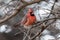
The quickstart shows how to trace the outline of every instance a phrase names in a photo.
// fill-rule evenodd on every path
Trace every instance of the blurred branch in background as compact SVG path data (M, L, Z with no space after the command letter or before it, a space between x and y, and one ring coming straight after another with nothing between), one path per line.
M11 14L13 15L8 16L7 15L4 19L0 20L0 24L3 23L16 15L24 8L29 5L40 2L42 0L38 0L38 1L31 2L26 4L21 5L16 9L14 13Z
M49 9L40 8L44 10L52 11L50 12L50 15L45 19L44 20L35 23L34 25L32 25L32 27L30 29L28 29L27 30L21 27L20 24L18 26L17 29L21 30L13 35L15 36L21 33L21 32L24 33L23 40L26 40L27 37L27 40L33 40L36 39L36 37L38 37L41 36L42 33L45 29L47 29L48 27L52 27L50 25L53 24L56 20L60 19L60 16L56 15L59 14L60 12L59 12L60 10L59 11L54 10L55 1L54 4L52 2L53 6L52 6L52 9L50 10ZM32 4L39 3L41 0L34 0L30 2L26 2L27 1L21 0L21 5L19 0L19 6L18 7L14 8L14 6L13 6L11 4L10 5L7 5L7 7L5 9L8 10L8 7L11 7L11 10L6 13L6 16L4 17L4 19L0 19L0 24L1 24L16 16L16 15L19 14L19 12L27 6L29 5L32 5ZM7 15L7 13L10 13L11 12L11 15ZM56 6L60 7L59 5L56 5ZM35 34L32 36L32 34ZM3 5L2 7L4 7ZM12 13L11 11L13 11ZM51 16L51 19L50 16ZM16 4L14 3L14 4ZM58 8L58 9L60 9ZM52 16L54 16L52 17ZM51 22L51 21L53 21ZM46 23L46 22L48 22ZM38 30L38 29L40 29ZM37 31L35 32L35 31ZM17 5L16 5L17 6ZM13 9L12 9L13 8ZM47 12L48 13L48 12ZM52 16L51 15L52 15ZM25 17L25 16L24 16ZM18 21L19 22L19 21Z

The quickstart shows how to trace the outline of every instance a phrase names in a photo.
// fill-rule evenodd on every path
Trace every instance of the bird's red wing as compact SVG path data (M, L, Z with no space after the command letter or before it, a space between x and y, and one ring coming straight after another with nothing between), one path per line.
M21 24L25 25L24 24L26 23L27 19L27 17L24 17L21 22Z

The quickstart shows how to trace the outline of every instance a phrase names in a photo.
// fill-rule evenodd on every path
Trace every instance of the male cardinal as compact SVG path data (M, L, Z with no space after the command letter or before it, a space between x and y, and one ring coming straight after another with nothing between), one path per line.
M36 20L36 18L33 12L32 8L29 8L27 15L26 15L24 19L23 17L23 21L22 19L21 23L24 27L25 28L30 28L32 26L30 25L34 25L33 24Z

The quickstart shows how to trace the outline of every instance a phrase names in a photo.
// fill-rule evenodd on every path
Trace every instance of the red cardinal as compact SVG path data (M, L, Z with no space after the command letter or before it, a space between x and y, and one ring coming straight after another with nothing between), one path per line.
M36 18L34 14L32 9L30 8L28 11L27 15L26 15L24 19L23 17L23 20L21 22L22 26L23 24L25 28L30 28L32 24L36 21Z

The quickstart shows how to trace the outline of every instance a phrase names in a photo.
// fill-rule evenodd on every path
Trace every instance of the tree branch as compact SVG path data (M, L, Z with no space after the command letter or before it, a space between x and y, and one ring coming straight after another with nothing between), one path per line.
M38 36L40 36L43 31L50 25L56 21L54 19L54 21L45 26L45 27L43 30L42 29L40 33L39 31L36 35L29 39L29 40L33 40Z
M29 5L40 2L41 0L37 1L36 1L28 3L18 7L17 11L16 9L14 13L11 14L13 15L7 16L5 16L7 17L2 20L0 20L0 24L3 23L8 20L17 15L21 10L22 9Z

